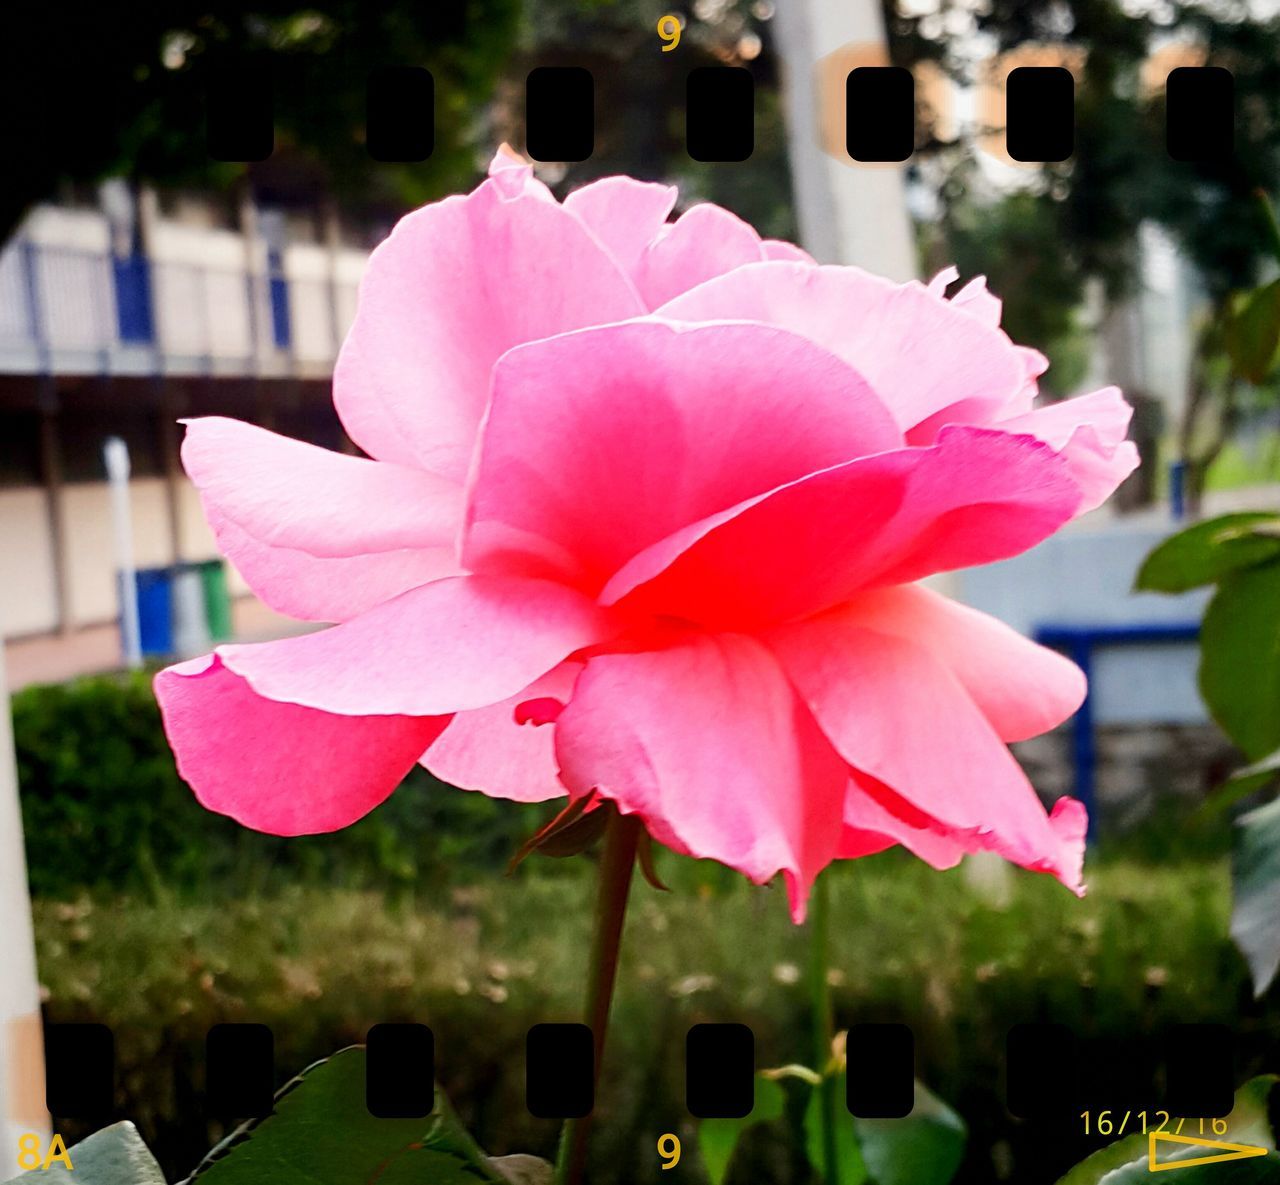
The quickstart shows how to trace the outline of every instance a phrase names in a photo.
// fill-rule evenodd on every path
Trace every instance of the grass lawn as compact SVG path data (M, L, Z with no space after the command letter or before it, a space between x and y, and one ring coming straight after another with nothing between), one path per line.
M456 887L414 900L346 889L300 888L257 899L243 897L41 900L35 906L39 967L51 1020L101 1020L115 1029L124 1113L137 1122L172 1176L186 1171L219 1131L199 1115L203 1033L218 1020L255 1020L274 1028L279 1079L348 1043L378 1020L421 1019L436 1030L438 1074L470 1128L492 1152L552 1152L556 1126L530 1117L523 1105L523 1044L526 1027L539 1020L578 1019L588 938L590 879L537 857L512 877ZM892 852L857 862L834 873L831 976L840 1026L863 1020L904 1020L915 1029L919 1074L969 1121L972 1142L961 1181L1052 1181L1044 1151L1003 1110L999 1072L1005 1031L1014 1021L1052 1019L1099 1038L1157 1033L1171 1021L1222 1021L1241 1032L1240 1077L1276 1060L1280 1005L1251 1001L1244 965L1227 938L1230 884L1223 860L1188 860L1173 866L1103 862L1091 870L1089 896L1079 901L1047 877L986 865L939 873ZM755 889L719 868L672 858L663 866L675 891L660 894L636 878L601 1094L594 1183L665 1181L653 1144L662 1132L693 1133L683 1105L683 1040L688 1024L701 1020L741 1020L753 1025L761 1066L805 1060L804 932L790 925L781 889ZM737 1180L803 1181L781 1135L761 1130L752 1139L754 1165L739 1165ZM701 1179L687 1139L686 1178Z

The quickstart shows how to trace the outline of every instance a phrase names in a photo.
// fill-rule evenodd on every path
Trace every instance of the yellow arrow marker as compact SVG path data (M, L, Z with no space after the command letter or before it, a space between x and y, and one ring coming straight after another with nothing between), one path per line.
M1154 1131L1149 1133L1149 1151L1148 1166L1150 1172L1170 1171L1185 1167L1194 1167L1266 1155L1269 1149L1262 1147ZM1219 1154L1157 1163L1157 1141L1225 1150Z

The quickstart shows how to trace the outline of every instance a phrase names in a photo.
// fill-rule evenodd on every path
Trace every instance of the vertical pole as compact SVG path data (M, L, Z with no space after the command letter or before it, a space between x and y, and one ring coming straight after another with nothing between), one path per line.
M4 670L3 648L0 644L0 932L4 937L3 957L0 961L0 1171L8 1175L16 1170L19 1138L26 1133L36 1133L45 1147L50 1133L50 1120L44 1106L42 1033L33 935L7 685Z
M119 437L109 437L104 444L104 460L110 489L116 569L118 574L121 612L120 627L123 657L128 668L138 669L142 664L140 627L131 517L129 482L131 468L127 445Z
M157 408L156 426L163 465L171 561L176 564L186 559L186 540L183 524L181 494L185 479L180 457L181 428L177 421L176 400L170 392L168 380L156 374L150 381L150 390Z
M42 376L37 380L40 384L40 463L42 483L44 487L46 516L54 568L54 583L58 629L64 637L73 630L73 617L70 589L70 558L67 553L66 509L64 501L62 455L58 431L58 400L51 376Z
M264 306L267 302L265 278L259 266L262 246L257 207L253 199L252 188L246 177L239 182L238 206L238 228L244 243L244 261L248 304L251 354L249 373L261 373L264 356L270 353L269 338L264 329Z
M1170 462L1168 469L1169 481L1170 511L1172 519L1176 522L1181 522L1186 516L1186 503L1185 499L1187 464L1185 460L1180 458Z
M783 99L789 129L788 140L797 215L803 244L823 263L855 264L899 282L916 278L917 264L901 166L857 164L843 150L844 77L855 64L889 63L880 0L786 0L778 5L774 20L782 62ZM839 145L821 143L823 123L841 129Z
M327 303L330 321L332 351L334 358L342 343L343 328L339 318L337 293L339 260L342 243L340 220L336 203L331 199L326 202L324 209L324 232L328 258Z

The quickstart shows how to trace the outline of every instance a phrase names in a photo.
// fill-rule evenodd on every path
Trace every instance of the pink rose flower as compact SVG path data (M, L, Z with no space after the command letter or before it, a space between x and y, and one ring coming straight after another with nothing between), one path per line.
M675 851L719 860L759 883L783 873L797 920L815 875L828 863L901 844L938 868L985 849L1079 889L1085 824L1082 805L1064 798L1048 814L1005 745L1055 727L1080 705L1085 680L1068 660L917 583L930 574L1015 556L1104 500L1138 463L1125 434L1130 410L1115 388L1035 409L1042 355L1013 344L999 328L1000 304L979 280L945 300L950 271L929 284L895 285L853 267L818 266L798 248L764 239L725 209L698 204L670 223L674 189L613 176L556 201L526 166L500 154L484 184L407 215L370 259L355 321L335 367L335 404L349 435L372 459L339 455L219 416L190 421L182 455L222 549L268 606L332 628L263 644L232 644L159 673L155 686L180 771L205 806L259 830L290 835L341 829L380 804L417 761L451 784L525 802L599 792Z

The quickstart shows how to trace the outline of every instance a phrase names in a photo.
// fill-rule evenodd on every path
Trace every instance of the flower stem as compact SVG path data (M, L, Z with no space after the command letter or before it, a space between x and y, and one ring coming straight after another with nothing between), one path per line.
M590 959L585 1015L594 1038L594 1075L598 1085L605 1043L608 1017L616 976L625 912L642 824L637 816L622 816L611 806L607 806L611 813L605 833ZM556 1185L581 1185L585 1171L587 1142L592 1117L567 1120L562 1131L554 1180Z
M826 1072L833 1055L834 1022L832 1001L828 979L829 916L829 889L826 877L819 876L814 883L809 906L810 955L807 975L811 1010L814 1068L823 1077L816 1089L819 1093L822 1158L822 1176L826 1185L841 1185L836 1126L839 1120L837 1080Z

